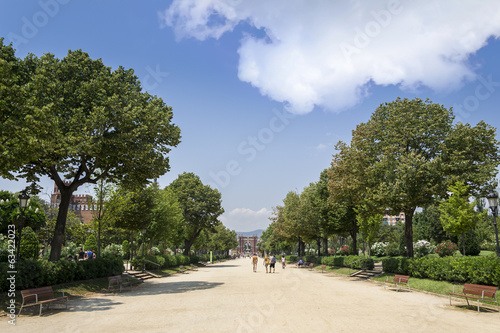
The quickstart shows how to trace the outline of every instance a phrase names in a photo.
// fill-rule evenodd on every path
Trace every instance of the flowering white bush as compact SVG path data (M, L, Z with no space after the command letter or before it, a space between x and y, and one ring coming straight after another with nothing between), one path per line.
M430 242L429 242L425 240L419 240L418 242L414 243L413 244L414 252L414 256L417 257L422 257L429 254L433 251L433 247Z
M377 256L378 257L385 256L386 254L386 246L389 244L386 242L377 242L373 244L371 248L371 255Z

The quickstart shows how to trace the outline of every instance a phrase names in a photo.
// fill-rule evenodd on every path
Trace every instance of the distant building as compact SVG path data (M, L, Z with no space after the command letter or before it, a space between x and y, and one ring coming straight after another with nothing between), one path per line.
M241 255L247 255L252 254L257 252L257 247L258 237L255 233L253 236L247 237L240 235L238 236L239 240L238 250Z
M405 223L405 215L402 211L399 215L391 215L385 214L383 218L383 224L389 225L393 226L397 224L397 222Z
M69 210L71 211L82 220L82 223L87 224L92 220L92 214L93 210L92 203L92 196L87 194L73 194L70 200ZM51 196L50 206L54 208L58 207L61 201L61 194L56 184L54 184L54 191ZM72 182L66 180L64 184L68 185Z

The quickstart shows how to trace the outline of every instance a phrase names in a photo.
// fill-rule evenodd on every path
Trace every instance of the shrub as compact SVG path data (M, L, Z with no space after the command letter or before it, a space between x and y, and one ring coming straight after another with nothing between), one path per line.
M382 259L382 261L383 271L387 273L403 274L408 275L408 258L404 257L392 257L390 258Z
M422 257L432 253L433 248L430 242L429 242L425 240L419 240L419 241L413 244L414 248L414 253L415 257Z
M391 257L399 256L400 254L400 248L399 244L395 243L389 243L386 247L386 254Z
M22 232L20 252L20 259L37 259L39 255L39 241L31 227L27 227L23 228Z
M465 238L465 253L463 253L463 237L461 236L459 237L458 248L462 255L476 256L480 254L481 248L480 240L476 233L473 229L466 233Z
M373 244L371 248L371 254L378 257L381 257L386 255L386 248L388 244L387 242L377 242Z
M90 234L85 241L84 250L91 250L94 252L96 251L98 246L97 241L94 235L92 234Z
M76 259L79 251L79 249L82 247L72 242L68 242L67 241L66 246L63 246L61 252L61 258L64 259L71 257Z
M346 267L351 267L354 269L374 269L374 263L373 259L362 256L358 256L350 255L351 256L328 257L324 257L321 259L321 263L329 266Z
M339 252L339 255L349 255L349 247L350 246L346 245L342 247Z
M25 260L19 261L16 265L17 274L16 277L16 289L19 290L48 286L79 280L91 279L120 274L125 270L121 259L115 256L105 258L97 258L96 260L76 261L61 260L54 262L42 260ZM7 273L8 269L7 263L0 263L0 291L6 291L8 287Z
M451 256L458 250L457 244L454 243L450 241L446 242L437 244L435 248L435 253L437 253L440 257Z
M125 257L122 249L122 245L114 244L110 244L103 250L101 256L105 257L106 256L118 256L121 258Z

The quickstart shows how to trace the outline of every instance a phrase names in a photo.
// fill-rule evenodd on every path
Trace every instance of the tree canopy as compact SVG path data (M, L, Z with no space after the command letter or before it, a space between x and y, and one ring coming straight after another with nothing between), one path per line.
M412 217L417 207L425 207L434 202L437 197L446 197L446 192L449 185L460 179L469 186L472 194L481 195L491 188L499 161L498 150L498 142L495 138L495 129L481 121L475 126L459 123L453 124L454 117L451 109L447 110L444 106L416 98L412 100L398 98L394 102L382 104L377 108L368 122L359 124L354 132L350 146L341 143L339 153L334 156L333 171L330 184L345 184L334 188L331 192L339 197L337 193L351 199L353 193L358 199L383 209L388 209L392 214L406 213L405 238L408 257L413 257L413 244Z
M104 65L101 60L94 60L81 50L69 51L66 57L59 59L49 53L39 58L31 54L22 60L15 57L13 49L0 41L0 104L2 133L0 131L0 176L10 179L24 178L31 184L33 192L40 176L47 176L55 182L61 192L61 201L52 245L51 260L59 259L64 235L65 223L71 194L80 186L87 183L96 183L101 179L131 187L141 187L150 179L156 178L169 170L168 152L180 142L180 129L172 123L172 108L166 105L162 99L144 92L132 69L126 69L120 66L115 71Z
M184 254L188 254L194 242L203 230L211 231L215 231L215 227L220 224L219 217L224 211L222 205L221 194L217 189L213 189L208 185L204 185L201 181L199 177L192 173L183 172L168 187L176 194L184 219L183 231L184 245Z

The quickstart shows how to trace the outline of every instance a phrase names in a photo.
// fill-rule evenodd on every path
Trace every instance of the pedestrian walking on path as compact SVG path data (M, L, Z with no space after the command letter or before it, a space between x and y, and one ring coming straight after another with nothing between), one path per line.
M253 272L256 272L257 270L258 257L257 257L256 253L254 253L252 258Z
M270 260L270 264L269 273L271 273L271 268L272 270L272 272L275 273L275 269L276 259L274 255L271 255Z
M268 273L268 267L270 263L270 260L268 256L266 254L264 260L263 265L264 265L266 269L266 273Z

